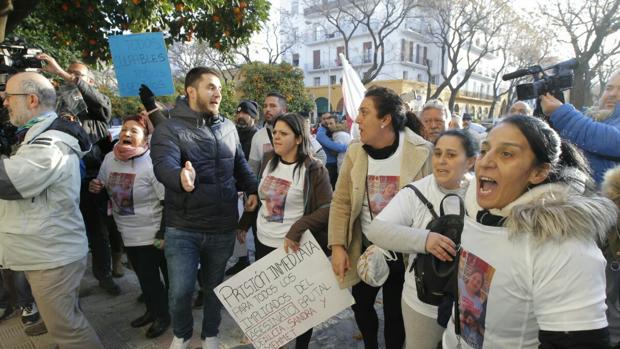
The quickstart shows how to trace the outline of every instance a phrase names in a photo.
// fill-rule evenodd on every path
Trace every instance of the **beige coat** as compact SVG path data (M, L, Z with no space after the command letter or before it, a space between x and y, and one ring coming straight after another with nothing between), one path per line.
M368 165L368 156L360 143L352 143L348 149L336 185L330 210L328 230L328 246L343 245L348 252L349 259L351 267L340 286L346 288L356 284L360 281L356 269L358 260L361 254L362 246L361 211L365 196L366 181ZM422 178L432 172L431 161L432 145L406 127L401 162L400 187Z

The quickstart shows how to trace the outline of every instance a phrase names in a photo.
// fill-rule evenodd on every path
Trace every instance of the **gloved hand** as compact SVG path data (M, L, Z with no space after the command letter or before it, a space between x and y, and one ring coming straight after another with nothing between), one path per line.
M149 87L143 84L141 84L141 86L139 90L139 95L142 103L147 111L151 111L157 108L155 101L155 97L153 93L149 88Z

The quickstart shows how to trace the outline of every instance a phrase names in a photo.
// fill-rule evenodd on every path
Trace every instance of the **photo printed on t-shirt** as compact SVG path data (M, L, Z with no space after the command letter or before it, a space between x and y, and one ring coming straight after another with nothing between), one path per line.
M380 176L371 175L367 176L368 186L368 192L370 204L370 208L374 216L378 215L387 205L396 194L399 188L399 176Z
M472 347L477 349L481 349L484 341L485 321L489 291L495 269L485 261L473 254L463 249L460 256L458 277L459 299L459 305L461 333L462 338Z
M133 188L136 175L135 173L127 173L111 172L108 178L108 185L111 191L111 198L118 208L118 214L122 216L129 215L134 215Z
M289 190L291 186L291 181L290 181L272 176L268 176L263 182L260 188L260 197L265 199L266 213L263 218L269 222L273 222L282 223L284 219L284 215L286 199Z

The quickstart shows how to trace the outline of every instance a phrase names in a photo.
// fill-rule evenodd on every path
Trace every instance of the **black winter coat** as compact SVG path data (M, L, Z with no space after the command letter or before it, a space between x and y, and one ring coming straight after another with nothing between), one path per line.
M156 178L166 187L164 211L166 226L191 231L207 233L222 233L234 231L238 222L237 191L243 191L249 194L257 192L257 181L244 157L236 130L232 122L220 116L209 117L191 110L184 98L179 98L174 109L170 111L171 118L157 126L151 140L151 156ZM183 190L180 180L180 172L186 161L190 161L196 172L195 189L189 193Z

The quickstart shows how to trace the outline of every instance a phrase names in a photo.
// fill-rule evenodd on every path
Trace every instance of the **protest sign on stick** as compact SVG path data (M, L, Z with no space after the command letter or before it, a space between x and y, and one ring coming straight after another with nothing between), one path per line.
M168 95L172 95L174 92L171 70L163 37L163 33L159 32L149 33L109 36L109 43L120 95L124 97L129 96L138 96L138 92L141 84L147 85L153 92L157 96Z
M257 349L279 348L316 325L328 319L354 303L353 299L348 290L340 288L332 270L330 262L311 233L307 230L300 243L300 250L295 253L287 253L280 247L216 287L214 291L224 306Z

